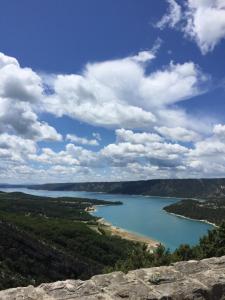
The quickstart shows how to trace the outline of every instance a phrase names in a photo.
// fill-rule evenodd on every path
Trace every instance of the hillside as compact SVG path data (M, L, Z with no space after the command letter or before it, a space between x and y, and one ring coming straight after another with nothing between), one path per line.
M199 220L206 220L209 222L219 225L224 221L225 215L225 198L220 198L216 199L214 198L206 201L200 201L188 199L183 200L165 207L164 206L164 210L170 213L173 213L187 217Z
M171 264L178 261L192 259L200 259L225 255L225 223L219 227L212 230L205 236L201 238L198 245L191 247L187 245L182 245L172 253L162 245L158 246L153 253L149 252L146 245L129 241L112 235L100 227L97 218L89 214L85 209L95 205L102 204L106 205L121 204L95 200L63 197L55 198L34 196L21 193L6 193L0 192L0 289L31 285L36 286L42 283L69 279L87 279L94 275L114 271L120 271L127 272L131 270Z
M204 199L213 197L215 198L225 196L225 178L221 179L167 179L147 180L139 181L117 182L96 182L74 183L58 183L39 185L31 185L26 187L37 189L48 190L69 191L83 191L100 192L124 194L135 194L168 197L196 198Z
M110 205L115 204L110 202L87 199L71 198L53 198L33 196L21 193L4 193L0 192L0 289L32 284L35 285L46 282L71 278L77 278L86 279L93 275L104 272L105 268L113 267L117 261L124 259L128 256L130 251L142 251L141 245L124 240L114 236L108 236L98 233L90 228L96 224L96 218L85 211L85 208L99 204Z

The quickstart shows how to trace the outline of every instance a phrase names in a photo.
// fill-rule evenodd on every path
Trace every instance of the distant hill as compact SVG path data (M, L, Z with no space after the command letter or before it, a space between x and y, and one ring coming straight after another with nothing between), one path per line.
M137 181L115 182L96 182L74 183L57 183L38 185L34 185L26 186L29 188L46 190L59 191L80 191L99 192L103 192L117 194L124 194L147 195L166 197L194 198L202 199L211 198L220 198L225 196L225 177L220 179L165 179L147 180Z
M26 187L26 185L14 184L12 184L0 183L0 188L17 188Z
M175 214L184 216L190 218L200 220L206 220L209 222L219 225L224 221L225 217L225 197L223 198L219 198L215 199L213 198L206 201L198 201L190 199L186 199L162 208L166 211L170 213L175 213Z

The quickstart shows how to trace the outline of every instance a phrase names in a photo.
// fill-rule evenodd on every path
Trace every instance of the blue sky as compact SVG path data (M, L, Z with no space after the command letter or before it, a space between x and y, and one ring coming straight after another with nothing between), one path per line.
M225 169L225 0L178 1L138 0L75 0L22 1L2 0L0 4L0 146L0 182L19 183L26 182L138 180L136 179L205 177L224 177Z

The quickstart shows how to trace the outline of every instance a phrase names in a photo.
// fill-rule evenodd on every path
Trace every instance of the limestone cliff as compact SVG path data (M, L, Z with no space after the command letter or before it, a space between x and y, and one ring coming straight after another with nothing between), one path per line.
M76 280L69 280L53 283L43 284L38 287L29 286L24 288L18 288L6 290L0 292L0 300L51 300L55 299L60 300L70 300L74 299L85 300L103 300L122 299L143 300L170 299L168 300L199 299L197 300L205 299L210 300L225 299L225 256L222 257L206 259L199 261L180 262L168 267L158 267L146 269L141 269L129 272L127 275L120 272L116 272L104 275L97 275L86 281Z

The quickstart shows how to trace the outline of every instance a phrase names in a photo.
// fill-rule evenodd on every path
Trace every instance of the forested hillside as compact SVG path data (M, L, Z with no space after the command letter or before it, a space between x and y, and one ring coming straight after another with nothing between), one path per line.
M208 257L225 255L225 224L209 232L206 236L201 238L199 244L193 247L186 245L181 245L175 252L171 253L161 244L153 253L149 252L146 245L125 240L98 229L97 219L84 210L94 204L115 204L97 200L70 198L53 198L32 196L21 193L0 193L0 289L4 289L18 286L37 285L43 282L49 282L68 279L86 279L95 274L105 273L114 270L121 270L125 272L134 269L171 264L176 261L192 259L199 259Z
M225 198L220 198L216 199L215 198L205 201L199 201L195 200L187 199L180 201L168 206L164 207L164 210L170 213L173 213L187 217L199 220L205 220L212 223L219 225L225 220Z
M22 285L35 284L69 278L80 278L85 279L95 274L102 273L106 267L113 267L119 259L126 259L128 252L135 250L142 251L140 245L112 236L107 236L99 234L91 229L91 225L96 224L96 218L87 213L84 209L93 204L116 204L110 202L86 199L66 198L52 198L32 196L21 193L0 193L0 289Z
M127 182L97 182L75 183L58 183L39 185L35 185L27 186L30 188L46 190L73 191L81 191L104 192L108 193L129 194L134 194L147 195L169 197L195 198L204 199L213 197L215 198L225 196L225 179L159 179L157 180L129 181Z

